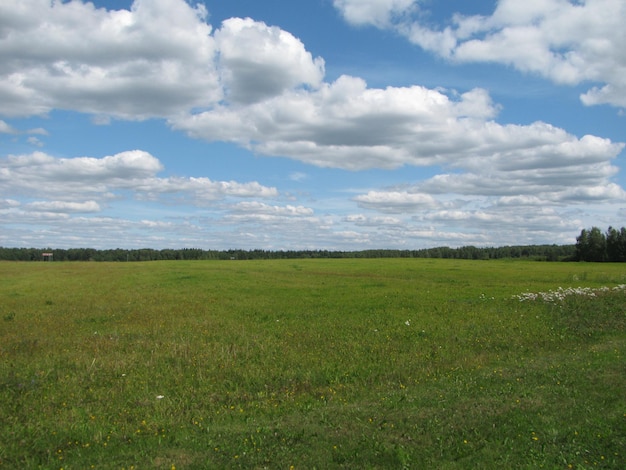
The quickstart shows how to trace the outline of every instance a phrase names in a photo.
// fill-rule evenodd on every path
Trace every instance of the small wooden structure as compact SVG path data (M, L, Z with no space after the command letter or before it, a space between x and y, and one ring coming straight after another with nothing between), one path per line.
M53 253L51 252L43 252L42 255L43 261L52 261L53 259Z

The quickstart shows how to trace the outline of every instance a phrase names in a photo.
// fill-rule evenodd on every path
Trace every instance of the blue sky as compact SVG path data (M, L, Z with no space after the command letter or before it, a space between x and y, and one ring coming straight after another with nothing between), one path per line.
M621 0L466 1L402 0L231 0L227 1L139 0L80 1L14 0L0 4L0 246L19 247L318 249L353 250L380 248L414 249L441 246L573 243L582 228L625 225L626 59L626 4Z

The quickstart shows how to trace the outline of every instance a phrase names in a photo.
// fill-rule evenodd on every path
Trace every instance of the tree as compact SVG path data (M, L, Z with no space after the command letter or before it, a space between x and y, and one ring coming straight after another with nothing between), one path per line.
M599 262L606 261L607 257L607 242L605 236L598 227L592 227L591 230L583 229L579 237L576 238L576 253L578 261Z
M594 261L599 262L606 261L606 239L604 235L601 230L597 227L593 227L589 233L589 252L591 257L590 261Z
M606 248L608 261L617 262L626 262L626 228L622 227L620 231L610 226L606 235Z
M576 239L576 259L579 261L586 261L588 257L589 245L589 233L586 229L582 229L580 235Z

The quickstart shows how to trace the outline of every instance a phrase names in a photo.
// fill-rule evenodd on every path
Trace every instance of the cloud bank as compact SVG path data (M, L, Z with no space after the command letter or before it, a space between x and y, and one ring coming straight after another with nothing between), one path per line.
M0 3L0 118L1 135L46 134L44 129L20 131L6 119L45 115L59 109L89 114L95 121L164 119L173 130L210 142L231 142L262 156L288 158L316 167L355 172L376 169L389 171L409 167L436 168L436 175L393 187L362 188L342 203L341 216L303 203L283 203L291 196L258 182L214 181L207 177L158 177L164 168L158 158L138 148L104 157L59 158L44 152L0 156L0 215L13 226L13 235L27 241L26 225L65 219L65 227L88 232L87 239L100 240L98 229L118 223L118 231L141 232L168 233L181 243L201 240L205 245L220 240L251 247L297 243L306 247L337 247L400 246L426 240L431 244L487 244L499 240L532 244L577 229L588 212L625 202L626 192L613 181L618 168L613 164L625 144L593 135L576 136L549 123L499 124L500 107L482 87L460 92L419 86L372 88L360 77L344 75L333 81L325 80L325 59L314 56L296 36L280 28L247 18L229 18L214 29L205 6L178 0L136 0L130 10L105 10L81 1L26 0ZM429 23L427 12L414 0L336 0L332 3L349 23L394 30L421 47L452 62L498 62L567 85L595 83L581 98L584 103L626 107L626 64L624 27L626 4L618 0L520 2L516 0L500 0L490 16L454 16L442 28ZM121 200L144 202L148 216L152 202L195 210L193 216L156 221L141 215L120 220L112 215ZM53 224L56 231L71 242L70 230ZM211 224L217 232L207 232L203 224Z

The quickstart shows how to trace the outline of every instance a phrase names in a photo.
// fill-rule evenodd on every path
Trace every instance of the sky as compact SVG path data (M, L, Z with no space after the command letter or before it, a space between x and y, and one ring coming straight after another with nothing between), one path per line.
M622 0L339 0L97 0L0 0L0 246L47 248L166 248L310 250L418 249L436 247L572 244L582 228L626 226L626 3Z

